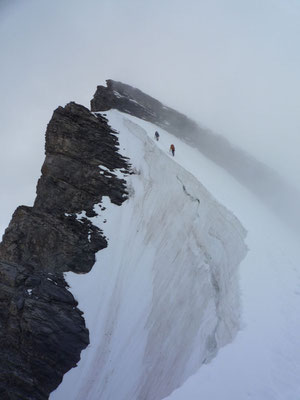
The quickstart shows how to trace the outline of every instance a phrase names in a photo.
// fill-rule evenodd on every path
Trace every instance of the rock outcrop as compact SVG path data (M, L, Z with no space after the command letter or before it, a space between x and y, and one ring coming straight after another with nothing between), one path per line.
M93 205L101 203L102 196L109 196L113 203L120 205L127 199L126 182L115 175L113 169L121 169L124 173L129 172L129 162L118 153L118 140L114 131L108 126L107 121L103 116L93 114L84 107L70 102L65 108L60 107L55 111L46 131L46 157L42 169L42 175L37 186L37 196L33 207L21 206L16 210L0 244L0 350L1 354L0 375L0 399L37 400L47 399L50 392L54 390L62 380L63 374L76 365L80 358L80 352L89 344L89 334L80 310L64 279L63 272L70 271L85 273L91 269L95 261L95 253L106 247L107 243L102 231L91 223L88 217L97 216ZM83 210L87 217L78 217Z
M156 99L144 93L138 89L124 83L111 80L107 80L107 87L102 86L98 86L91 103L91 110L96 112L99 111L106 111L113 108L153 123L162 128L178 136L189 140L191 135L198 135L199 127L196 123L184 115L173 109L164 105Z

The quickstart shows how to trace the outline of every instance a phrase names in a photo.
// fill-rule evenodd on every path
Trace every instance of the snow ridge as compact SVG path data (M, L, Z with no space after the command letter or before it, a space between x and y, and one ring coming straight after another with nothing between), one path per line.
M119 131L120 151L130 158L131 164L139 173L126 178L131 195L121 208L109 203L102 204L106 209L99 218L99 225L109 239L109 247L97 254L97 263L89 274L81 276L69 273L67 278L84 314L91 338L91 345L83 354L79 365L65 376L62 384L51 396L51 400L61 400L65 398L95 400L160 400L179 386L204 363L209 362L221 346L231 341L239 329L239 313L238 266L246 251L244 243L245 231L237 219L213 198L197 179L161 150L147 134L147 123L138 123L134 117L125 118L118 111L109 111L107 115L112 127ZM104 227L101 222L104 216L107 221Z

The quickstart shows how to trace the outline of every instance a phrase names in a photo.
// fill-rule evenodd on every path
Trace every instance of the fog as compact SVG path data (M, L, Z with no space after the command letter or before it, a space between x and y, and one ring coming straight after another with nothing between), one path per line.
M187 115L231 141L279 172L290 182L299 187L300 80L299 76L300 64L300 4L295 0L240 1L236 0L189 0L185 2L170 0L143 2L136 0L88 0L84 2L77 0L25 0L0 1L0 44L1 52L0 75L0 114L1 126L0 142L1 194L0 235L7 225L15 208L21 204L31 205L35 196L35 188L44 156L44 135L47 124L55 108L72 100L88 106L97 85L109 78L125 82L137 87Z

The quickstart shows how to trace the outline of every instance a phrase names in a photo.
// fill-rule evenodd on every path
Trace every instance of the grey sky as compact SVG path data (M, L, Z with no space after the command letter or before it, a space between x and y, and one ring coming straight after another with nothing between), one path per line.
M223 135L284 174L289 179L297 184L300 171L299 151L300 109L300 3L296 0L188 0L184 2L176 0L153 0L149 2L137 0L54 0L50 2L46 0L0 0L0 46L1 52L0 75L0 109L1 127L0 138L1 198L0 233L5 228L17 204L31 204L35 194L35 188L44 156L44 132L54 109L73 100L88 106L97 85L109 78L123 81L141 89Z

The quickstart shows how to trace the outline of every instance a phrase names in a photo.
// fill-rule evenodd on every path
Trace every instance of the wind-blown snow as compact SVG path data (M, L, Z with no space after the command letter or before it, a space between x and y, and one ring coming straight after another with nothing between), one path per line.
M239 298L237 266L245 254L244 238L245 232L237 219L214 199L193 175L178 163L177 153L180 154L180 141L171 138L177 148L175 160L164 150L169 148L171 135L164 134L160 142L154 142L153 136L158 127L111 110L107 115L113 128L120 131L120 150L122 154L129 156L137 174L126 177L131 198L120 207L110 204L109 199L105 198L103 204L106 209L93 219L104 231L108 238L108 247L97 254L97 261L91 272L85 275L67 274L67 280L83 311L90 334L91 344L82 354L78 367L66 374L62 384L51 396L51 400L62 400L68 398L76 400L158 400L166 396L179 386L204 363L210 361L221 346L232 341L239 327ZM190 160L191 149L185 145L186 157Z

